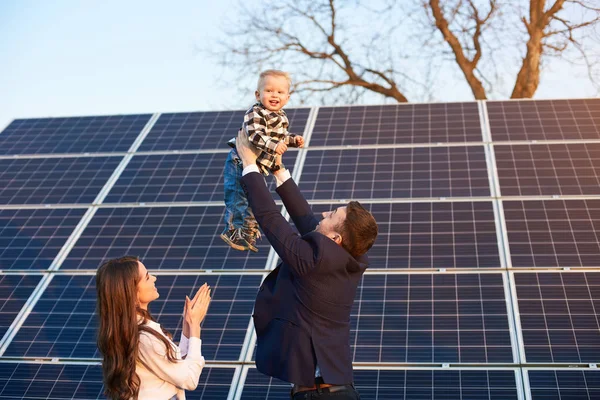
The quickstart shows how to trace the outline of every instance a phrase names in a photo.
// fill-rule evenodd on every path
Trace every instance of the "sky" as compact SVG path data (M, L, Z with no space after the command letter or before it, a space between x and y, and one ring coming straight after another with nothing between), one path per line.
M217 60L207 54L219 40L225 24L236 11L238 0L197 1L131 1L1 0L0 8L0 131L16 118L73 116L246 109L253 100L252 90L242 94L232 81L236 74L218 65ZM547 75L535 98L594 97L597 91L585 80L583 71L575 72L566 64L555 64ZM473 100L458 78L456 85L462 90L446 90L442 101ZM383 103L385 99L371 96L368 103ZM293 95L288 107L296 106Z

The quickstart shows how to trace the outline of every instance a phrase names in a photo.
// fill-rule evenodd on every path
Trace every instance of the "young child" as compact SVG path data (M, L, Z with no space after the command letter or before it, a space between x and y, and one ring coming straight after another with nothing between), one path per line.
M303 136L288 133L289 121L283 108L290 98L291 79L288 73L277 70L266 70L260 74L255 95L257 102L245 114L242 129L248 136L249 140L260 152L257 160L257 164L264 177L280 168L275 165L277 156L282 154L290 147L304 147L304 141ZM241 185L243 166L235 148L235 137L228 142L232 148L225 162L224 177L224 193L226 209L224 218L225 224L225 229L220 237L233 248L237 250L248 250L259 252L255 245L257 239L260 235L258 226Z

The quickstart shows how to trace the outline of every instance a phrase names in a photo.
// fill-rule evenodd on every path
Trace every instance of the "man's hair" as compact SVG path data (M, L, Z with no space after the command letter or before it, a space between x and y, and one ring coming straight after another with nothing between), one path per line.
M354 258L358 258L367 252L371 248L375 241L378 233L378 226L372 214L367 210L357 201L352 201L347 205L346 212L346 219L335 229L342 235L342 247L348 251Z
M264 71L260 73L259 78L257 84L257 89L259 92L264 85L264 82L267 76L270 76L283 77L287 80L288 84L288 91L290 90L292 85L292 81L289 73L279 70L270 69Z

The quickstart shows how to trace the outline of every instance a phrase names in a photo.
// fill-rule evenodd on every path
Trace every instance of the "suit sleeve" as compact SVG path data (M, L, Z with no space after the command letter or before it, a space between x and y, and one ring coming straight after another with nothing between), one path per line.
M314 230L318 224L318 221L308 203L302 195L293 179L289 179L275 190L281 198L289 214L301 235L304 235Z
M314 255L314 251L311 245L297 234L286 219L281 214L264 182L264 178L258 172L252 172L242 176L242 183L247 195L250 206L259 225L267 237L274 249L283 261L285 266L289 267L293 275L300 276L304 275L312 270L315 266ZM289 179L286 184L293 180Z

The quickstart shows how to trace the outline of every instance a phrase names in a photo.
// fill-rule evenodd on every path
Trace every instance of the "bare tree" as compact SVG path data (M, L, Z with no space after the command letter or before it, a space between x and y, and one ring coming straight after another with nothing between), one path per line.
M519 16L526 31L526 51L512 91L511 98L531 98L535 93L540 83L540 67L544 57L561 55L571 44L581 50L583 40L575 35L584 28L593 27L600 21L600 8L592 6L593 1L573 0L554 0L547 5L545 0L528 0L529 16ZM476 99L486 99L486 91L477 75L483 72L477 68L483 54L482 36L493 17L497 15L502 8L510 8L509 3L501 4L496 0L488 0L486 6L475 4L475 0L461 0L445 2L446 7L441 6L439 0L428 0L422 4L430 13L436 27L442 35L445 42L451 47L457 64L463 73ZM560 15L562 11L568 11L572 15L578 12L584 12L576 22ZM513 37L509 33L507 42L511 45L519 45L512 41ZM509 15L518 17L519 9L516 14L507 9ZM568 5L571 10L566 10Z
M458 68L475 99L485 99L495 92L494 85L507 79L506 69L515 77L511 98L533 97L540 83L541 66L558 57L574 62L583 59L593 83L598 65L595 53L586 47L591 43L598 45L598 28L600 20L599 0L552 0L548 5L545 0L417 0L412 2L387 0L376 2L321 0L288 0L263 4L240 10L241 17L224 36L219 54L224 65L236 67L241 76L255 76L260 69L273 66L293 71L296 78L294 89L304 100L316 96L326 96L328 102L352 103L369 93L375 93L398 102L406 102L425 93L435 93L436 77L442 69ZM500 67L512 58L521 64L519 71L513 67Z

